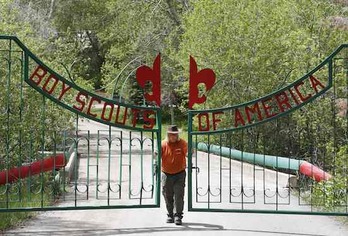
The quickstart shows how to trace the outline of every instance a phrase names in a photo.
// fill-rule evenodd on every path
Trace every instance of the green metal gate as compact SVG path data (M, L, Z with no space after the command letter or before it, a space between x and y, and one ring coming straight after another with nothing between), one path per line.
M159 165L155 165L156 152L160 154L161 134L161 113L158 107L133 106L102 97L84 90L73 82L64 78L52 70L27 49L16 37L0 36L0 123L5 125L0 126L0 211L49 210L119 208L160 207L160 184Z
M0 123L4 124L0 128L0 211L87 209L118 208L160 207L160 177L161 113L158 107L134 106L105 98L87 91L53 71L28 50L16 37L0 36ZM273 93L243 104L211 110L190 110L188 116L188 138L189 144L188 167L188 211L247 212L270 213L348 215L348 118L347 114L348 98L348 45L342 45L318 66L300 79Z
M188 173L188 207L190 211L242 212L296 214L313 214L348 215L348 118L347 114L348 94L348 45L342 45L318 66L298 80L268 95L243 104L218 109L202 110L190 110L188 117L189 126L188 133L189 142Z

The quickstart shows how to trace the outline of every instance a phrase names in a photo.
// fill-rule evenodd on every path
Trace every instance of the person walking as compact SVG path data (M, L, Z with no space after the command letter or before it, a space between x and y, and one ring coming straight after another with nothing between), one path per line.
M179 130L176 125L172 125L168 127L167 133L167 137L164 141L163 139L161 147L162 153L161 157L162 165L161 169L162 171L162 193L164 197L166 205L167 213L167 223L174 223L177 225L181 225L182 223L184 203L185 182L186 176L186 157L188 149L187 142L179 137Z

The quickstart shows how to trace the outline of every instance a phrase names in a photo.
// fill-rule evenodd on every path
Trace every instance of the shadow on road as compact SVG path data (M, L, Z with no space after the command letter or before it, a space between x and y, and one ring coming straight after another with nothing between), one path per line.
M57 229L45 230L35 230L16 232L7 232L6 235L40 235L44 236L53 235L119 235L117 234L126 235L136 234L163 233L175 233L180 232L184 235L185 232L214 231L233 233L235 233L238 235L244 233L253 233L259 235L267 234L268 235L272 234L279 235L306 236L324 236L326 235L311 234L290 232L270 231L264 230L242 229L224 228L223 226L219 225L204 223L196 223L186 222L181 226L177 226L173 225L166 227L151 227L129 228L121 228L99 229L88 226L84 229L65 229L59 229L57 226Z

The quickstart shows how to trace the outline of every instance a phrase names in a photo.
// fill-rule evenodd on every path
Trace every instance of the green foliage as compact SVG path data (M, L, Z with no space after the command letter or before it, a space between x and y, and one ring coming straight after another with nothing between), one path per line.
M344 31L337 30L330 26L329 16L345 14L341 8L326 1L265 0L255 1L239 1L235 0L223 1L204 0L193 2L193 11L185 15L184 20L185 31L181 45L180 60L184 68L189 68L187 55L191 54L195 57L200 67L206 67L213 68L216 73L218 82L210 94L206 107L220 107L244 102L266 94L297 79L314 66L340 44L348 41L348 34Z
M14 42L10 46L9 41L1 40L0 45L1 49L0 56L0 158L0 171L22 165L42 158L41 152L62 149L63 131L71 129L72 125L70 121L71 113L50 102L28 86L23 80L21 62L22 56ZM37 18L34 12L27 6L19 5L18 1L0 0L0 35L17 35L31 51L45 62L64 75L65 71L60 70L63 56L67 60L72 59L68 53L71 49L64 40L53 38L52 30L42 31L41 26L47 26L43 19ZM9 207L41 206L41 199L44 205L51 204L58 192L35 195L31 192L27 192L28 187L25 181L9 184L8 195L1 185L1 208L7 208L5 196L9 196ZM28 213L1 213L1 229L18 224L18 222L32 215ZM30 187L36 182L36 190L40 188L39 183L44 180L45 189L51 187L52 181L47 182L48 175L44 174L40 177L31 177ZM28 20L26 13L27 10L33 14ZM25 201L30 195L31 201ZM24 199L16 199L19 195Z
M312 199L313 203L317 206L327 208L325 209L332 210L345 211L346 207L348 203L348 191L347 187L348 179L347 170L348 170L346 165L348 161L348 144L340 148L336 156L336 160L337 166L334 171L334 177L328 181L319 182L314 184L313 191L314 198Z

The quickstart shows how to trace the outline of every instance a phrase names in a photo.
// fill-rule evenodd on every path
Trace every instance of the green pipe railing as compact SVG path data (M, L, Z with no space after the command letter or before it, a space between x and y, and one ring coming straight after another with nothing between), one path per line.
M226 157L256 165L264 166L277 169L286 169L291 170L298 171L300 166L304 161L291 158L278 156L267 155L263 154L259 154L244 152L226 147L222 147L217 145L208 145L201 142L197 144L197 150L207 152Z

